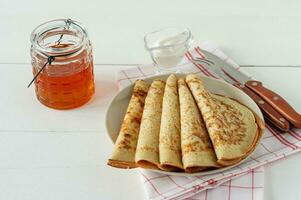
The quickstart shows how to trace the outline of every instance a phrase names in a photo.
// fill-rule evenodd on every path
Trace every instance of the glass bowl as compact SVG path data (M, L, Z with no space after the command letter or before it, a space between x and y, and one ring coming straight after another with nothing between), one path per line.
M177 71L177 66L181 61L192 42L192 35L189 29L185 28L176 28L172 27L170 28L166 28L149 33L145 35L144 40L146 50L148 51L156 67L156 69L159 74Z

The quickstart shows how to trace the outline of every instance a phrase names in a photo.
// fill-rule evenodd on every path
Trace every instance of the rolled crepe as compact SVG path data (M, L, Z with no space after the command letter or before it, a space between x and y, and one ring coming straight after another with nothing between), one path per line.
M136 162L139 167L157 169L160 164L159 159L159 138L160 128L162 109L162 104L163 96L164 92L165 82L161 80L154 80L148 92L147 96L145 100L145 104L140 127L139 135L136 152L135 159Z
M113 153L107 164L114 167L121 168L132 168L137 167L135 161L135 155L138 136L144 104L146 95L149 88L149 84L142 80L137 80L134 86L132 95L128 105L127 111L123 120L119 134L116 141Z
M166 82L163 99L162 111L160 131L159 142L159 147L160 167L162 170L171 171L178 171L183 169L182 162L181 150L180 127L180 115L178 94L177 85L177 80L176 76L172 74L168 78Z
M219 167L216 161L217 161L215 154L204 123L199 110L186 84L184 79L178 79L178 85L180 108L181 130L181 140L182 158L183 166L185 171L191 173L200 171L209 167Z
M225 166L234 164L238 162L248 154L255 146L256 142L258 139L258 127L253 114L248 108L229 98L219 96L210 94L199 77L195 75L187 75L186 81L194 97L201 112L214 148L218 163Z

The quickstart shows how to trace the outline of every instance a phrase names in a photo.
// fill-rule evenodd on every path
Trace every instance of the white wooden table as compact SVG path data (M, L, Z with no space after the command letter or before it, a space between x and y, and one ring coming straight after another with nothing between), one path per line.
M115 74L118 70L132 67L122 63L150 63L149 58L143 47L143 35L147 32L158 28L175 25L189 26L197 40L211 40L220 45L222 49L240 64L301 64L301 36L300 32L301 4L296 0L289 3L282 1L265 1L255 0L248 2L236 1L191 1L188 6L186 1L115 1L62 1L56 0L43 2L35 0L25 1L5 0L0 2L0 92L0 200L62 200L69 199L76 200L87 199L91 200L108 199L145 199L144 193L139 175L135 170L131 171L116 170L106 166L106 161L112 150L112 145L105 131L104 116L107 105L117 91L114 81ZM33 88L27 90L26 86L32 77L29 53L29 36L32 29L37 25L47 20L63 17L77 19L87 26L94 46L96 93L92 101L80 108L68 111L53 110L41 105L35 97ZM301 196L300 183L301 155L299 154L266 166L265 175L265 199L297 199ZM261 68L246 68L256 79L261 80L270 88L278 92L290 102L301 113L301 67L263 67ZM120 65L113 65L109 63L115 63Z

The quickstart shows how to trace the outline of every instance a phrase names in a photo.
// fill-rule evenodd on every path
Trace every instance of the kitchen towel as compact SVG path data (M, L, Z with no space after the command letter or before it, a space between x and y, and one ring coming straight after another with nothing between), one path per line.
M245 162L226 171L212 175L202 176L188 177L170 176L144 170L139 170L146 192L148 199L205 199L209 200L214 199L248 199L259 200L263 199L263 189L264 185L263 170L263 165L278 160L295 153L300 152L301 142L301 130L292 129L285 134L281 134L277 129L267 124L261 141L252 155ZM194 62L194 58L199 57L205 57L201 50L205 50L217 56L229 64L237 70L243 70L232 59L225 54L215 45L209 42L205 42L191 48L185 55L185 57L179 65L180 72L200 74L213 78L220 79L220 77L211 70L210 67ZM117 83L120 89L132 83L137 79L155 75L155 71L153 65L145 65L126 70L121 70L117 75Z

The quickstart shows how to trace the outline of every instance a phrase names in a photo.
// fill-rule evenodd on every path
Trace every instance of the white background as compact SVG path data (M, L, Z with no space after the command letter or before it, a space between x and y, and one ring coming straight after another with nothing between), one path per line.
M54 0L50 1L32 0L25 1L9 0L0 0L0 112L0 200L24 200L103 199L145 199L141 181L137 171L125 171L113 169L105 165L113 147L106 134L104 126L104 114L109 101L117 91L114 82L115 74L119 69L129 67L123 64L136 64L152 62L143 47L143 37L146 32L168 26L181 26L190 28L196 41L212 40L239 64L278 64L296 65L301 64L301 2L296 0L280 1L265 0L241 1L208 1L199 0L181 1L177 0L169 1L156 0L118 1L64 1ZM39 104L35 98L33 88L26 90L26 86L32 77L29 53L30 44L29 40L30 32L40 23L56 18L71 18L82 22L88 30L94 47L96 94L91 102L81 108L69 111L58 111L49 109ZM267 166L265 172L265 199L297 199L301 196L300 183L301 155L295 155ZM278 92L290 102L301 113L301 96L300 92L301 78L301 68L285 67L245 68L257 79L262 81L270 88Z
M232 0L225 1L211 0L191 0L187 1L181 0L96 0L92 1L86 0L53 0L49 1L33 0L0 0L0 25L1 41L0 62L29 62L28 50L30 45L29 40L30 32L38 25L48 20L59 18L71 18L82 22L88 29L95 51L95 59L97 63L140 63L151 62L143 48L143 37L145 33L167 26L182 26L190 28L197 41L210 40L218 44L240 64L301 64L301 57L291 52L301 52L301 36L300 32L301 20L301 3L297 0L254 0L250 1Z

